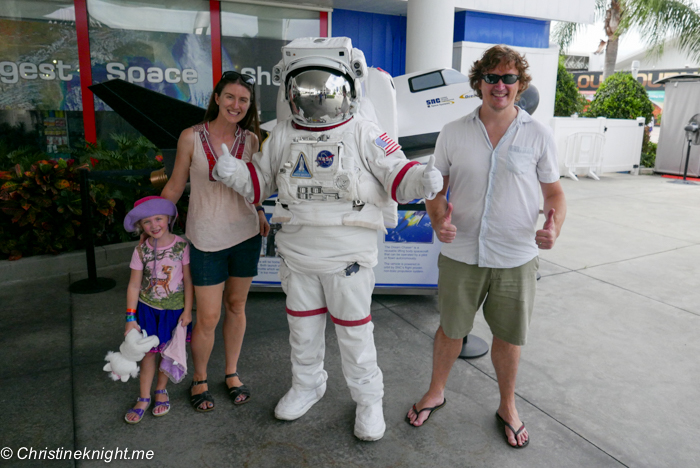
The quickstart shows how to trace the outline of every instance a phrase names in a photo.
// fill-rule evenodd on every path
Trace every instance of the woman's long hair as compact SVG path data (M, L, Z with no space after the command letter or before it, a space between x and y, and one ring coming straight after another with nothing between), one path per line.
M260 127L260 123L256 103L254 85L246 82L241 74L234 72L225 72L215 87L210 98L203 122L210 122L216 119L219 113L219 105L217 104L215 96L220 96L227 84L238 84L244 87L250 91L250 105L246 114L238 124L243 128L252 132L257 136L259 144L262 142Z

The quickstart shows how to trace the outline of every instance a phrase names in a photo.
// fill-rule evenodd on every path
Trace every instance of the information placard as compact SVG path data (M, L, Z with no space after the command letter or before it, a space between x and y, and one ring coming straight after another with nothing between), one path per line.
M438 275L437 260L442 245L433 232L427 212L423 210L398 210L398 227L388 230L387 234L377 232L378 252L378 263L374 269L376 284L375 288L390 293L392 289L404 291L411 288L436 290ZM271 231L267 238L263 238L260 260L258 266L258 274L253 280L253 286L281 287L278 275L280 259L277 255L275 237L282 225L271 223ZM269 222L271 214L266 213ZM270 212L272 207L265 207Z

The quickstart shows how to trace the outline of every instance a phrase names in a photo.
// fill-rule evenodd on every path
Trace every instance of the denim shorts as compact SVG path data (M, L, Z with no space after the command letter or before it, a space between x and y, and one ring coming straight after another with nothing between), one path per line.
M209 286L223 283L230 277L250 278L257 275L257 267L261 252L261 244L262 238L259 234L232 247L214 252L206 252L197 249L194 245L190 245L190 268L194 286Z

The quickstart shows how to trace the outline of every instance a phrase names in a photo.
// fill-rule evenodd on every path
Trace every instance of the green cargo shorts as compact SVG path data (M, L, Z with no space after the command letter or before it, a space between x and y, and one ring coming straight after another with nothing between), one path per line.
M439 270L438 289L439 297L440 323L446 336L453 339L462 339L472 330L475 316L482 304L484 317L494 336L514 345L521 346L525 344L534 304L537 280L536 276L539 265L539 257L534 258L525 264L515 268L485 268L453 260L440 254L438 261Z

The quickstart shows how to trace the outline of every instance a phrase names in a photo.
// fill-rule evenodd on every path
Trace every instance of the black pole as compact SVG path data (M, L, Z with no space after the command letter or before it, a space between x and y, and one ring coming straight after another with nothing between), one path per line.
M97 278L94 244L92 236L92 229L89 196L89 189L88 170L83 168L79 170L80 176L80 189L82 212L82 224L83 238L85 245L88 274L88 278L92 283L96 282Z
M692 139L688 139L688 145L687 154L683 179L685 182L687 179L687 173L688 169L691 146Z
M677 179L669 181L669 183L672 183L688 185L697 185L697 182L687 181L687 174L689 163L691 148L692 139L690 137L688 140L688 147L686 157L685 167L683 177L682 179Z
M484 340L479 337L470 334L463 338L463 347L461 352L458 358L468 359L472 359L480 357L486 354L489 349L488 344Z
M102 292L112 289L116 284L115 280L108 278L97 278L94 244L92 235L91 210L89 194L89 171L86 169L79 169L80 179L80 189L82 212L81 222L82 224L83 238L85 246L88 274L88 278L72 283L69 288L72 293L79 294L89 294Z

